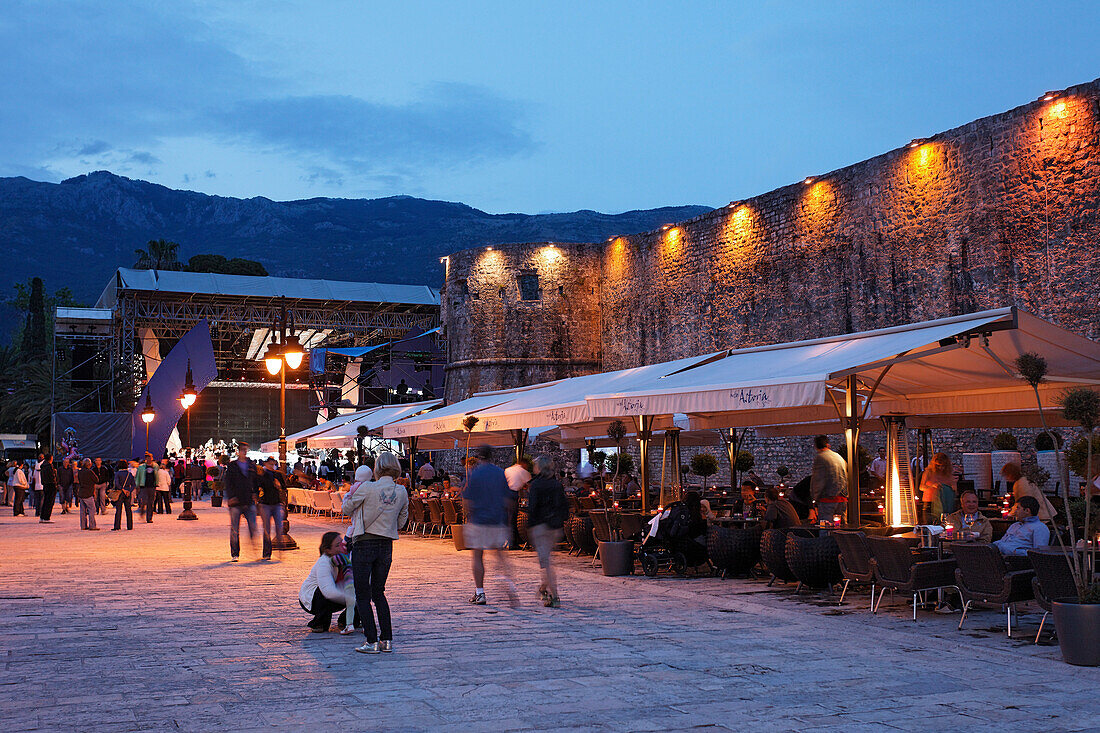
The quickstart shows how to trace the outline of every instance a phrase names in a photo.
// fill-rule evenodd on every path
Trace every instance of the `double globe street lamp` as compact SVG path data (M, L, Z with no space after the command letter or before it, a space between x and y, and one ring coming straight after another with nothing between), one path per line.
M186 441L187 446L184 452L185 457L184 494L183 510L178 517L179 520L197 520L197 516L194 512L192 506L193 495L192 491L193 479L192 456L191 452L190 415L189 409L197 399L198 394L194 384L190 361L188 359L185 385L183 391L178 398L184 410L186 417Z
M279 337L278 343L273 339L264 353L263 360L268 373L273 376L278 374L280 378L280 429L278 442L279 460L279 468L284 484L283 489L284 493L283 504L285 517L287 508L285 499L286 483L288 473L287 444L285 428L286 414L286 369L298 369L304 360L305 352L297 336L288 331L285 301L280 308L279 322L273 330ZM277 533L272 546L279 550L298 549L296 544L289 534L289 518L284 520L283 533Z

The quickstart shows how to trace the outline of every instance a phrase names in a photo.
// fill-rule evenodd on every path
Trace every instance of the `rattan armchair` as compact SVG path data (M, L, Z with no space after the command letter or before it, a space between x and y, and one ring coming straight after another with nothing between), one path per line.
M912 595L913 620L916 620L918 600L928 591L955 587L955 574L956 564L953 559L926 561L917 561L911 553L909 543L903 538L868 536L866 540L871 551L875 583L880 589L878 598L873 605L872 612L876 614L886 589Z
M958 543L953 546L952 551L958 563L958 568L955 573L958 588L964 601L963 614L958 627L960 631L972 604L999 605L1006 609L1007 635L1012 638L1012 612L1015 603L1035 599L1031 581L1035 575L1034 570L1010 570L1000 551L995 545L985 544Z

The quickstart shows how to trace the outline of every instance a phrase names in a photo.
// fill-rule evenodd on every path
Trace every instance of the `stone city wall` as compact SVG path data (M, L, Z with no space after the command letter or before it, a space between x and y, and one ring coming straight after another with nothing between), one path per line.
M848 167L807 179L656 231L622 236L601 244L525 244L463 251L450 256L442 312L449 350L447 397L454 400L474 391L662 361L717 350L820 337L1015 305L1091 338L1099 338L1100 226L1100 80L1069 88L1050 101L1041 100L943 132ZM809 438L752 442L762 476L784 462L797 474L809 468ZM989 434L982 431L944 431L944 446L988 450ZM519 299L519 275L537 273L542 297L526 301ZM872 433L865 444L878 445Z

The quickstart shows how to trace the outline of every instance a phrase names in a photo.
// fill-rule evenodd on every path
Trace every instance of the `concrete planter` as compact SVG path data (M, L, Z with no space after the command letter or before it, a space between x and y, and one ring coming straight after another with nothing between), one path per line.
M1063 659L1066 663L1081 666L1100 666L1100 604L1084 604L1068 599L1052 600L1052 612Z
M633 573L634 565L634 543L631 539L623 541L617 541L599 542L599 552L603 574L607 576L619 576Z

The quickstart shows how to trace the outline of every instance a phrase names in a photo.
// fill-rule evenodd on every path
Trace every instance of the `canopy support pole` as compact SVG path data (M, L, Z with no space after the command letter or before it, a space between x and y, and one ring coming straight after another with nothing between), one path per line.
M663 434L662 453L662 458L661 479L659 499L659 506L662 507L665 505L665 489L666 469L667 457L668 437L667 432Z
M416 475L415 458L418 442L418 436L411 436L408 441L409 445L409 455L408 459L409 465L409 483L410 488L415 487Z
M860 418L857 376L853 374L846 378L845 413L844 420L847 455L848 509L848 526L857 528L860 524L859 483L859 466L858 445L861 420Z
M517 464L523 455L524 447L525 447L527 430L519 429L513 429L512 432L515 450L515 457Z
M682 499L682 478L680 469L681 459L679 437L679 428L672 428L667 431L669 439L672 465L670 474L671 478L670 485L670 497L673 502Z
M649 445L652 434L651 426L653 420L652 416L642 415L640 419L637 435L640 465L639 470L641 489L641 507L643 515L648 513L649 474L649 465L648 461Z

